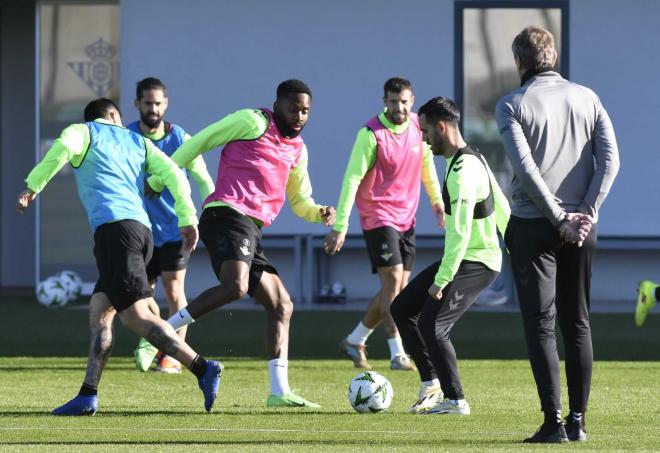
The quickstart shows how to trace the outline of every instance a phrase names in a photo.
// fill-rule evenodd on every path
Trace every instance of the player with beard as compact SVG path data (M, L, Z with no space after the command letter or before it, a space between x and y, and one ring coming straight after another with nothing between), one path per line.
M159 196L145 199L145 206L151 223L154 242L154 250L152 258L147 267L147 274L151 287L155 288L158 276L161 276L168 304L169 317L187 305L184 287L186 270L190 254L182 248L182 239L177 226L177 219L174 209L174 198L166 188ZM158 78L148 77L137 83L135 104L141 119L129 124L127 128L145 137L169 156L190 137L180 126L163 120L168 107L167 88ZM184 172L194 178L203 201L214 191L213 181L201 156L197 156L184 168ZM156 348L142 337L134 353L137 368L143 371L147 371L157 352ZM165 354L160 354L156 370L167 373L181 373L181 365L177 360ZM160 310L154 301L150 306L155 315L160 315ZM187 328L185 327L176 332L185 341Z
M420 392L420 398L410 410L414 413L428 413L470 415L470 408L464 396L458 372L456 354L449 336L452 327L475 301L479 293L494 281L501 268L501 252L496 230L504 234L510 213L509 206L484 158L476 150L465 143L459 130L460 112L452 100L436 96L419 109L419 121L424 139L431 147L433 154L443 156L447 162L442 195L446 209L446 230L444 251L442 260L431 265L417 275L402 291L392 303L391 312L406 347L418 368L423 388L437 386L438 380L445 400L435 402Z
M266 309L267 319L266 348L270 378L270 394L267 400L267 407L320 407L293 393L288 384L288 352L290 319L293 311L293 303L275 268L268 260L261 245L262 228L268 226L276 219L287 197L294 213L306 221L333 225L335 217L335 208L315 204L307 168L307 150L300 133L308 121L312 98L311 90L303 81L293 79L282 82L277 89L277 97L272 110L265 108L240 110L205 128L185 143L171 156L182 168L202 153L223 145L215 190L205 201L200 222L200 236L207 248L213 269L222 284L208 289L167 321L177 330L212 310L237 300L248 294ZM148 182L155 191L163 187L153 176Z
M377 326L382 322L386 332L391 356L391 370L414 370L413 364L405 353L399 334L390 314L390 304L407 283L414 264L415 248L414 227L420 192L420 181L424 185L439 225L444 225L444 211L438 179L431 151L423 142L416 115L411 112L414 102L411 82L401 77L393 77L385 82L384 91L385 110L367 122L357 135L345 174L337 210L337 219L333 228L324 241L325 252L335 254L340 250L345 240L350 213L354 202L357 206L371 263L372 274L379 273L381 289L371 301L362 320L341 343L340 349L359 368L369 368L366 356L366 340ZM437 385L436 393L441 390Z

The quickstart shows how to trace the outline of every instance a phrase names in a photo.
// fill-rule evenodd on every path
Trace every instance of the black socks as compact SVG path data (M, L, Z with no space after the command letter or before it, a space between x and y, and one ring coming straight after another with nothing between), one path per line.
M92 386L85 383L83 383L79 392L79 395L84 396L96 396L97 394L97 388L96 386Z
M206 360L199 356L199 353L194 359L189 368L189 369L197 378L201 378L207 370Z
M561 413L560 409L555 411L544 411L544 424L556 425L557 424L562 424Z

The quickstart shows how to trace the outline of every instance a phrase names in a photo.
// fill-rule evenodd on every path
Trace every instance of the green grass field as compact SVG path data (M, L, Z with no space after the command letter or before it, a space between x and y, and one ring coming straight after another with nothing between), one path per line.
M215 411L205 414L195 379L188 373L176 376L137 372L128 356L137 338L117 325L118 342L100 386L100 409L95 417L73 418L50 417L47 412L75 395L83 378L87 345L86 310L44 310L31 301L0 301L6 324L0 334L0 451L163 451L167 450L298 451L495 451L550 449L520 444L520 440L535 431L541 420L535 388L525 353L518 314L469 313L456 328L454 336L463 382L474 415L460 418L440 415L412 416L405 412L416 396L419 381L415 373L390 372L382 333L370 338L372 364L391 381L396 396L388 412L377 414L357 414L347 402L346 387L358 370L337 355L337 343L360 315L348 312L300 312L295 315L292 330L290 380L293 388L323 406L320 410L267 409L268 375L261 349L264 317L261 311L219 311L193 325L189 341L203 354L223 360L226 366ZM589 442L549 447L598 451L656 451L660 449L660 324L652 317L645 329L635 329L629 315L596 315L592 318L596 358L590 410L587 415Z

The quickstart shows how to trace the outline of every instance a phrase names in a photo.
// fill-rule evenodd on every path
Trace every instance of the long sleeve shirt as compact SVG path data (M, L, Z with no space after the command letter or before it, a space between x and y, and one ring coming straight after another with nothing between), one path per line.
M610 190L619 168L619 155L613 128L609 117L598 97L592 90L563 79L557 72L547 71L534 76L517 89L500 99L496 107L496 119L504 146L515 174L512 184L512 215L523 218L547 217L556 227L563 220L567 212L580 212L591 215L596 222L599 209Z
M73 124L65 129L47 152L41 162L34 167L25 180L28 188L36 193L41 192L54 175L67 163L71 163L75 167L79 166L85 157L86 152L90 144L90 132L86 124ZM184 175L174 163L159 149L146 139L146 171L160 178L171 192L175 200L175 209L180 227L197 224L196 210L190 198L190 187ZM96 122L112 124L103 119L95 119Z
M205 162L202 156L198 156L198 157L190 161L187 166L184 167L195 182L199 190L202 201L206 199L214 190L214 183L209 173ZM158 141L164 136L161 134L145 134L143 135L153 141ZM183 137L184 143L192 137L186 132Z

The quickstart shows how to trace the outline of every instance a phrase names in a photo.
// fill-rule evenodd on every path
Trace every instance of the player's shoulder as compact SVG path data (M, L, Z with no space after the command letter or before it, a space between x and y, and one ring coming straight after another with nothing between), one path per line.
M268 112L265 108L246 108L238 110L231 114L231 116L238 120L247 122L247 123L260 128L264 127L268 127L270 123L270 116Z
M448 172L447 178L455 181L470 180L474 180L474 178L479 178L483 175L485 168L479 157L473 154L461 153L455 160Z
M414 113L415 112L410 112L408 116L409 121L412 126L418 129L420 128L418 114Z
M452 170L457 169L460 171L463 167L467 168L471 168L479 166L482 166L480 159L477 155L470 153L460 153L460 155L455 159L454 164Z
M571 89L575 94L580 95L595 104L600 103L600 99L594 90L590 88L571 81L567 81Z
M84 123L74 123L67 126L63 129L63 133L65 131L85 131L83 130L89 131L89 127L87 122L82 122Z
M227 114L224 118L263 120L264 119L268 121L269 117L268 113L264 109L258 108L242 108L244 109L239 109Z
M133 132L139 131L139 121L135 121L128 123L125 127L130 130L135 131Z
M496 113L499 112L514 110L519 106L524 96L526 91L526 87L519 87L501 97L496 104L496 108L495 109Z
M166 122L165 126L166 128L166 132L171 133L175 133L182 136L186 134L186 133L185 129L181 126L175 123L170 122Z

